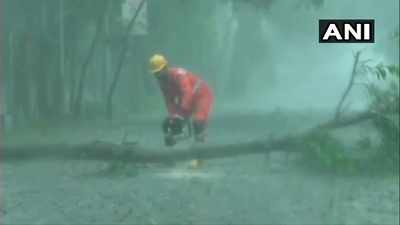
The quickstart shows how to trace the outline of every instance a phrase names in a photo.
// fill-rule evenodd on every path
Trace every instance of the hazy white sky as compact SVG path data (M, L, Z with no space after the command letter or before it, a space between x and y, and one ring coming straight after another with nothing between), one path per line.
M384 0L380 1L372 0L343 0L327 1L323 8L315 11L303 9L295 11L292 0L283 0L274 5L266 17L264 32L270 45L271 55L269 59L275 67L276 84L272 88L265 88L267 83L262 81L266 70L262 65L254 71L256 77L253 82L254 92L245 101L248 108L270 109L279 106L291 108L306 108L315 107L324 109L334 107L348 82L352 67L354 51L364 49L364 58L372 58L379 62L393 62L393 56L398 49L390 48L389 39L391 33L399 26L399 2L395 0ZM318 44L318 19L331 19L375 19L376 23L375 44ZM365 105L363 89L358 87L353 90L351 101L353 108L361 108Z

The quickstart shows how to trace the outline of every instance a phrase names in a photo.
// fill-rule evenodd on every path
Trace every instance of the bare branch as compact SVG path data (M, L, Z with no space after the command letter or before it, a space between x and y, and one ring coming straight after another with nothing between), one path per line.
M357 74L357 69L359 62L361 51L359 51L355 53L354 58L355 58L354 60L353 67L350 80L339 102L336 108L335 117L335 118L337 121L340 117L342 113L342 111L343 105L351 90L354 84L355 78Z

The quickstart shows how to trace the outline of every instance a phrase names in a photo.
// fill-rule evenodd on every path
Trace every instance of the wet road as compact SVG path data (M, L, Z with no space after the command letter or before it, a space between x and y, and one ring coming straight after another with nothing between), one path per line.
M1 223L8 224L245 224L399 224L399 196L398 177L337 176L325 174L309 173L300 169L283 154L274 152L270 157L255 155L230 159L221 159L208 161L199 170L191 170L186 162L173 165L135 165L79 160L75 161L61 160L54 161L37 159L28 161L2 162L2 187ZM216 119L210 128L210 143L221 143L251 139L265 133L282 134L302 126L302 122L290 121L277 118L267 120L260 116L246 119ZM147 146L163 146L157 120L147 122L134 122L126 126L107 129L98 129L78 132L64 131L59 138L52 138L52 140L61 140L66 137L70 140L82 141L95 138L105 140L118 140L121 136L121 129L129 133L129 138ZM303 121L303 127L310 125ZM185 142L180 148L190 144Z

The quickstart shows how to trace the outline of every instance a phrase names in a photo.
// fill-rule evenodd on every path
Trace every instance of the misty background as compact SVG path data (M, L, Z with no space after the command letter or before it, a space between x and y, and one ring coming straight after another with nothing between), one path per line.
M399 224L399 167L400 163L399 84L399 0L40 0L0 0L0 204L0 223L9 224L297 224ZM211 86L215 95L215 102L207 132L207 143L200 144L191 139L183 140L173 147L165 147L161 123L167 115L158 84L149 72L148 60L155 53L165 54L171 66L183 67L197 74ZM375 44L318 44L318 19L375 19ZM198 168L191 168L190 159L203 159Z
M164 53L172 65L184 67L203 77L212 87L217 96L215 107L217 113L241 110L266 111L278 108L331 110L349 79L354 51L364 49L364 56L378 62L394 63L398 61L398 50L392 37L398 30L398 1L293 1L169 1L150 1L145 3L133 25L133 29L126 37L127 27L140 1L64 1L4 1L3 41L4 57L3 99L5 103L2 110L8 124L27 126L31 120L85 116L112 117L109 111L114 111L121 115L165 112L157 85L147 70L147 59L154 53ZM376 20L376 44L318 44L318 18L367 18ZM352 108L359 109L365 107L365 96L359 87L352 92ZM114 90L110 91L114 79L116 84Z

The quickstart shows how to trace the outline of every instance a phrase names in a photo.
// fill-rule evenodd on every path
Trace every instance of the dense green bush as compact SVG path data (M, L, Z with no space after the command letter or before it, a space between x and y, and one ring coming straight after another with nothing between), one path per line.
M341 140L335 137L327 131L320 130L308 136L303 140L302 147L306 157L307 165L323 170L339 172L376 171L384 169L394 171L399 171L400 151L400 141L399 108L400 97L399 92L399 79L400 77L399 66L395 65L386 65L380 64L373 66L369 66L364 64L358 67L363 74L376 76L378 80L374 82L365 83L367 94L369 101L369 111L373 113L372 125L379 135L379 145L372 145L369 138L361 138L355 146L345 146ZM353 157L355 152L361 153L362 157Z
M399 169L400 153L400 140L399 107L400 102L399 85L400 72L398 66L391 65L389 66L378 65L376 70L372 71L381 79L387 84L385 89L376 87L378 86L374 84L368 85L368 93L370 97L370 108L376 115L373 121L374 126L380 134L381 144L376 154L376 158L381 160L384 165L397 170Z
M319 132L315 132L304 139L302 148L304 152L307 165L315 169L326 171L339 172L352 172L356 170L359 166L358 160L350 157L346 148L342 141L336 138L326 131Z

